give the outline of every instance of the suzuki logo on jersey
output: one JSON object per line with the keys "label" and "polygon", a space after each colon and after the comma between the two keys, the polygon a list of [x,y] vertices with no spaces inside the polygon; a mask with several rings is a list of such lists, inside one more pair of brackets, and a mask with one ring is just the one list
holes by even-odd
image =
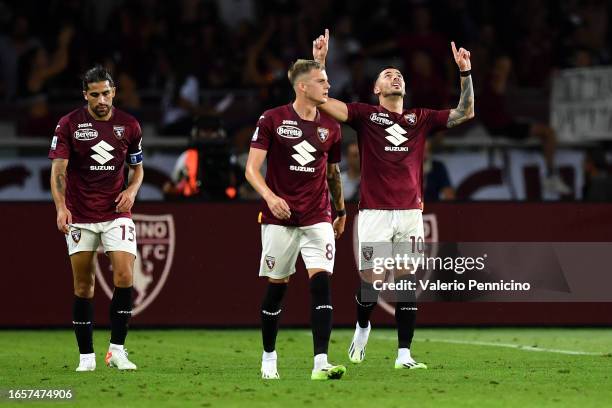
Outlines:
{"label": "suzuki logo on jersey", "polygon": [[99,166],[94,165],[90,166],[90,170],[114,170],[115,166],[111,165],[105,166],[104,164],[113,159],[115,157],[109,152],[114,150],[114,147],[104,141],[100,141],[100,142],[90,148],[97,154],[92,154],[91,158],[98,162],[101,165]]}
{"label": "suzuki logo on jersey", "polygon": [[292,155],[292,158],[296,160],[301,166],[290,165],[290,170],[294,171],[309,172],[315,173],[315,167],[305,167],[303,166],[315,160],[315,157],[311,154],[317,151],[311,144],[304,140],[298,144],[293,146],[293,149],[299,153]]}
{"label": "suzuki logo on jersey", "polygon": [[385,151],[405,151],[405,152],[409,151],[409,147],[398,146],[409,140],[404,135],[408,132],[399,125],[395,124],[385,129],[389,135],[384,138],[391,142],[394,146],[385,146]]}

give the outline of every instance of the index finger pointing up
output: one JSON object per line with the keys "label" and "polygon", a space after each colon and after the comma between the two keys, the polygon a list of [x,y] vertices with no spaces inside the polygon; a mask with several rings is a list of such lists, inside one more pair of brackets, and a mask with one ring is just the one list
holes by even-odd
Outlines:
{"label": "index finger pointing up", "polygon": [[452,41],[451,44],[452,51],[454,56],[456,57],[457,55],[457,51],[454,41]]}
{"label": "index finger pointing up", "polygon": [[325,34],[324,39],[325,37],[326,43],[329,39],[329,29],[325,29]]}

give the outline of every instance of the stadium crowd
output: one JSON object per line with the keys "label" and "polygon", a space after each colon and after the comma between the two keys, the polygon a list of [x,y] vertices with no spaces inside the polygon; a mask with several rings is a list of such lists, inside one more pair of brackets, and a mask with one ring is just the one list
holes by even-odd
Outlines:
{"label": "stadium crowd", "polygon": [[[441,109],[456,103],[458,75],[448,46],[451,39],[472,52],[477,118],[492,134],[509,129],[506,124],[513,121],[513,106],[506,106],[506,90],[520,88],[548,90],[553,72],[562,68],[612,64],[612,31],[609,27],[611,3],[604,0],[539,0],[504,2],[481,0],[383,0],[374,2],[362,0],[182,0],[171,2],[160,0],[49,0],[44,6],[33,0],[0,3],[0,120],[16,121],[18,136],[48,137],[60,116],[79,101],[78,77],[97,61],[111,69],[119,87],[115,104],[145,122],[154,123],[158,136],[189,136],[196,116],[221,115],[237,161],[246,153],[248,137],[260,112],[291,100],[293,92],[287,79],[287,69],[294,60],[311,56],[312,37],[326,27],[331,28],[330,54],[327,62],[332,96],[347,101],[372,102],[372,80],[382,62],[392,62],[405,71],[408,105]],[[549,128],[538,128],[545,155],[552,139]],[[594,161],[606,178],[609,166],[604,157]],[[533,122],[548,120],[538,112],[534,112]],[[345,144],[351,154],[350,139]]]}

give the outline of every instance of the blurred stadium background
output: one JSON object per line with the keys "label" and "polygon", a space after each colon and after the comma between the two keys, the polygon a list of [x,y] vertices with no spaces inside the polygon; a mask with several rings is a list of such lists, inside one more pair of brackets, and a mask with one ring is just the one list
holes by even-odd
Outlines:
{"label": "blurred stadium background", "polygon": [[[402,68],[407,81],[407,105],[440,109],[457,105],[459,82],[449,45],[450,40],[471,51],[476,100],[476,119],[453,131],[430,135],[426,205],[429,239],[450,242],[610,242],[612,237],[612,64],[611,2],[602,0],[518,1],[454,0],[426,1],[226,0],[63,0],[0,1],[0,208],[3,218],[4,293],[0,301],[0,328],[69,327],[72,287],[64,240],[57,232],[49,187],[50,162],[46,157],[57,119],[83,103],[79,76],[96,62],[111,68],[118,87],[115,105],[139,118],[144,133],[145,180],[134,210],[138,230],[140,255],[136,267],[136,311],[131,327],[257,327],[263,285],[256,276],[260,247],[257,197],[244,180],[244,167],[255,122],[263,110],[291,101],[293,94],[285,74],[292,60],[311,57],[311,41],[327,27],[332,31],[328,67],[332,96],[347,101],[372,102],[371,84],[380,67],[391,63]],[[423,326],[611,326],[611,303],[590,302],[490,303],[466,302],[452,301],[426,303],[420,309],[419,323]],[[347,232],[339,243],[333,290],[336,326],[353,326],[353,295],[356,284],[353,222],[358,200],[359,168],[354,131],[344,126],[343,178],[350,211]],[[200,194],[187,197],[181,189],[181,173],[174,166],[182,152],[194,145],[193,134],[215,135],[221,141],[205,149]],[[307,285],[303,274],[291,283],[282,324],[308,326]],[[541,141],[523,133],[536,125],[551,146],[556,143],[555,166],[568,191],[562,193],[545,188],[546,170]],[[96,326],[108,325],[108,266],[101,256],[96,299]],[[380,307],[372,318],[380,325],[393,324],[393,316]],[[516,123],[522,134],[498,132],[507,123]],[[593,273],[609,274],[609,264]]]}

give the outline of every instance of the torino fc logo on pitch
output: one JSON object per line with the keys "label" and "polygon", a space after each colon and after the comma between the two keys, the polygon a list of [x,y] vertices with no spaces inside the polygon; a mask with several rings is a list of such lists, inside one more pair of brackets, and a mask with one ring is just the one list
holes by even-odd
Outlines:
{"label": "torino fc logo on pitch", "polygon": [[[136,315],[144,310],[148,305],[152,303],[163,287],[171,269],[175,247],[175,227],[172,215],[153,215],[133,214],[132,217],[136,227],[137,255],[134,265],[134,281],[133,285],[135,293],[133,315]],[[98,251],[96,267],[96,277],[107,296],[112,299],[113,284],[111,265],[101,246]]]}

